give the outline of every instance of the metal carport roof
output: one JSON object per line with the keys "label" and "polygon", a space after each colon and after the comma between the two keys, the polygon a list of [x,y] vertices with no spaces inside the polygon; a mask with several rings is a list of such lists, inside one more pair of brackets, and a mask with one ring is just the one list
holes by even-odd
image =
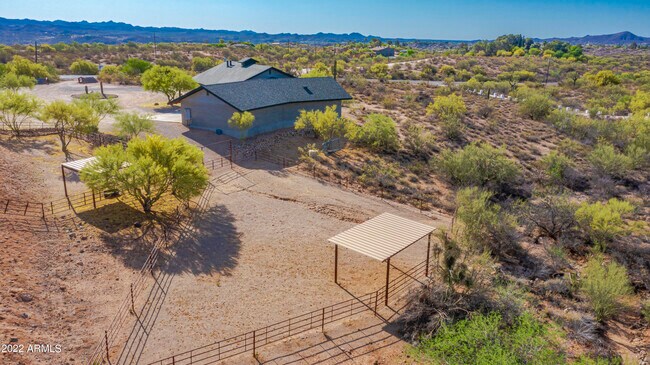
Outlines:
{"label": "metal carport roof", "polygon": [[433,232],[437,228],[388,213],[384,213],[369,220],[343,232],[329,239],[328,241],[335,244],[365,255],[383,262]]}

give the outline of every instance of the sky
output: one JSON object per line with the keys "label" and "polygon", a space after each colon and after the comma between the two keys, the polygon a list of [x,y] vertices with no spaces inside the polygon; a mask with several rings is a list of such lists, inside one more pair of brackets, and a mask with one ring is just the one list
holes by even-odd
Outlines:
{"label": "sky", "polygon": [[386,37],[457,40],[492,39],[503,34],[513,33],[542,38],[593,35],[629,31],[642,36],[650,36],[650,0],[548,0],[544,1],[506,0],[307,0],[105,0],[22,0],[18,1],[0,0],[0,17],[45,20],[87,21],[92,22],[110,20],[144,26],[166,26],[188,28],[243,30],[272,33],[293,33],[310,34],[319,32],[342,33],[358,32],[367,35]]}

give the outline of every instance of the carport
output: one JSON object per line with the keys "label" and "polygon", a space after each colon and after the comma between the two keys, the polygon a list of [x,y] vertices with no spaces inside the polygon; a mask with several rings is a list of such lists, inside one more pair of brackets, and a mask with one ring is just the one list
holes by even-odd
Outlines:
{"label": "carport", "polygon": [[431,245],[431,234],[437,228],[388,213],[384,213],[328,239],[331,243],[335,244],[334,281],[338,285],[338,252],[339,246],[352,250],[382,262],[386,262],[386,274],[385,305],[388,305],[388,300],[390,276],[390,261],[392,257],[427,236],[426,268],[425,272],[428,277]]}
{"label": "carport", "polygon": [[[72,161],[66,162],[61,164],[61,171],[63,180],[65,195],[67,199],[68,196],[65,169],[78,173],[87,165],[96,161],[98,159],[95,157],[88,158]],[[94,198],[94,192],[93,194],[93,200]]]}

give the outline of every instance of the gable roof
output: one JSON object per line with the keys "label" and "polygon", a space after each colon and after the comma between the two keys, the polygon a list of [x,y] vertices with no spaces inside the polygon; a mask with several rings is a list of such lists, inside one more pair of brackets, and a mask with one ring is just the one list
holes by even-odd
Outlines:
{"label": "gable roof", "polygon": [[227,61],[220,64],[194,76],[194,80],[203,85],[207,85],[245,81],[250,79],[270,69],[273,69],[288,76],[294,77],[280,70],[274,68],[270,66],[257,64],[256,60],[252,58],[245,58],[239,61]]}
{"label": "gable roof", "polygon": [[239,82],[209,85],[203,85],[170,102],[170,104],[178,103],[183,99],[201,90],[205,90],[216,97],[240,111],[249,111],[278,105],[303,102],[348,100],[352,97],[332,78],[327,77],[323,78],[291,78],[251,80]]}

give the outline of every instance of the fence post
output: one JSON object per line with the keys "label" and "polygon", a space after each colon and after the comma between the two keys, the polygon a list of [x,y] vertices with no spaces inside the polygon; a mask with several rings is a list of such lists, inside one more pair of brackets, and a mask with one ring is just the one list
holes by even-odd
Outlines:
{"label": "fence post", "polygon": [[25,212],[24,210],[24,214],[25,216],[28,209],[29,205],[29,202],[27,202],[26,205]]}
{"label": "fence post", "polygon": [[322,318],[321,325],[321,331],[324,332],[324,328],[325,314],[325,308],[322,308],[322,316],[321,320]]}
{"label": "fence post", "polygon": [[374,314],[377,315],[377,307],[379,294],[379,290],[375,292],[375,296],[374,309]]}
{"label": "fence post", "polygon": [[96,203],[95,193],[93,189],[92,191],[93,205],[93,209],[96,209],[97,208]]}
{"label": "fence post", "polygon": [[133,285],[133,283],[131,283],[130,286],[130,293],[131,297],[132,311],[135,316],[134,302]]}
{"label": "fence post", "polygon": [[45,219],[44,204],[42,203],[41,202],[42,218]]}
{"label": "fence post", "polygon": [[86,204],[86,195],[84,191],[83,195],[84,203],[84,207]]}
{"label": "fence post", "polygon": [[108,337],[106,329],[105,331],[105,346],[107,362],[108,360],[109,364],[111,364],[109,352]]}
{"label": "fence post", "polygon": [[54,214],[53,206],[53,202],[50,202],[51,208],[51,213]]}
{"label": "fence post", "polygon": [[254,329],[253,334],[253,356],[256,360],[257,359],[256,348],[256,332]]}
{"label": "fence post", "polygon": [[9,203],[10,205],[10,200],[8,199],[5,206],[4,212],[6,215],[8,208]]}
{"label": "fence post", "polygon": [[211,161],[212,170],[214,170],[214,160]]}

